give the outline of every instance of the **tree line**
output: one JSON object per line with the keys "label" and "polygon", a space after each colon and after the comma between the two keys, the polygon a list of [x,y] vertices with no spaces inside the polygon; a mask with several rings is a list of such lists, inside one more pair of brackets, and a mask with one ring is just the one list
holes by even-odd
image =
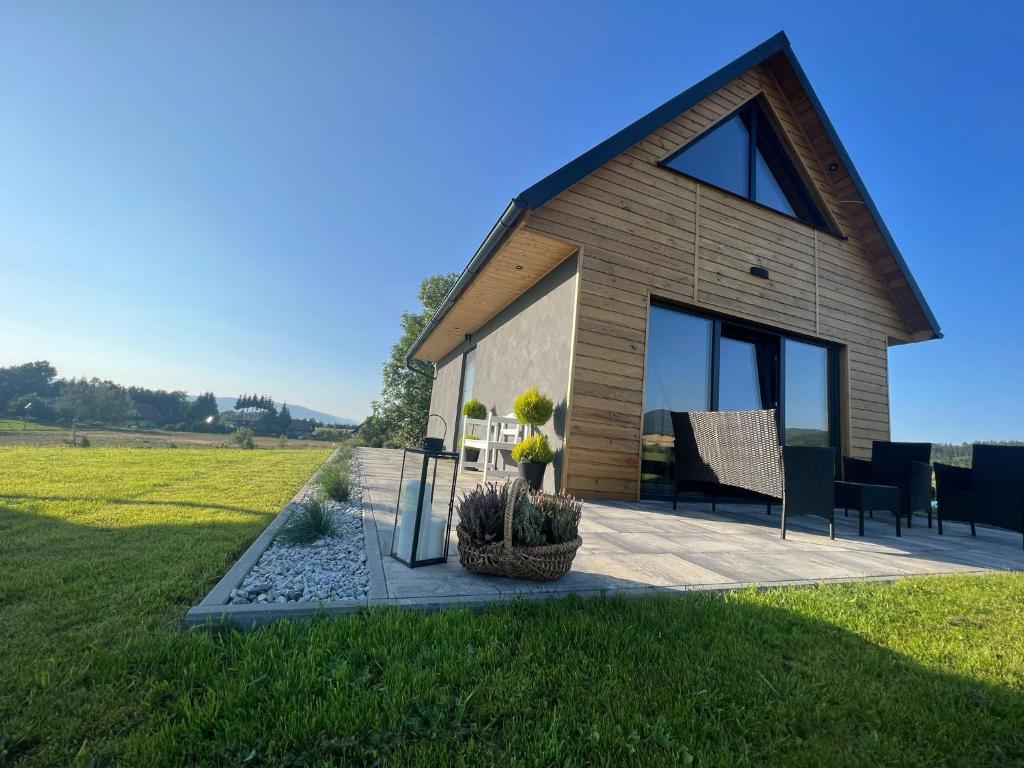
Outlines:
{"label": "tree line", "polygon": [[257,434],[272,435],[287,434],[293,418],[286,403],[279,410],[270,395],[240,395],[233,410],[220,414],[215,393],[207,391],[192,400],[185,391],[119,385],[113,381],[96,378],[59,378],[55,366],[44,360],[0,368],[0,415],[48,423],[117,427],[134,426],[153,426],[184,431],[227,433],[237,426],[247,426]]}

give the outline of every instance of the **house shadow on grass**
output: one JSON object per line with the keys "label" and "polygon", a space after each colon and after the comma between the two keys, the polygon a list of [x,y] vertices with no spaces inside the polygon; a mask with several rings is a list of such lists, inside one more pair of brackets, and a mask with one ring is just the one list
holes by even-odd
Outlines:
{"label": "house shadow on grass", "polygon": [[[460,760],[475,765],[759,765],[1014,765],[1024,758],[1024,698],[1009,648],[1021,648],[1011,620],[986,606],[959,614],[975,597],[971,578],[932,579],[926,588],[901,589],[899,585],[858,585],[760,594],[657,596],[635,600],[617,598],[505,603],[477,613],[462,609],[430,614],[379,607],[349,618],[326,618],[302,624],[279,623],[245,634],[188,633],[179,637],[157,676],[189,695],[170,699],[159,717],[168,725],[159,732],[139,733],[136,758],[159,765],[161,753],[172,748],[185,762],[228,761],[255,751],[263,764],[333,760],[339,764],[438,765]],[[995,602],[1020,598],[1021,587],[1007,581]],[[985,682],[960,673],[968,668],[991,679]],[[180,675],[186,665],[193,688]],[[239,725],[260,722],[258,732]]]}
{"label": "house shadow on grass", "polygon": [[[178,632],[172,625],[261,526],[251,523],[204,521],[108,529],[76,525],[0,504],[5,566],[0,575],[5,604],[0,623],[15,665],[6,665],[0,710],[9,758],[68,765],[81,748],[95,761],[155,766],[237,764],[271,765],[287,763],[434,765],[462,761],[476,765],[679,765],[691,758],[696,765],[1015,765],[1024,759],[1024,669],[1017,611],[1024,597],[1021,576],[960,577],[715,596],[709,594],[504,603],[475,612],[459,609],[430,614],[387,608],[301,623],[282,622],[247,633]],[[61,685],[41,685],[36,672],[46,669]]]}

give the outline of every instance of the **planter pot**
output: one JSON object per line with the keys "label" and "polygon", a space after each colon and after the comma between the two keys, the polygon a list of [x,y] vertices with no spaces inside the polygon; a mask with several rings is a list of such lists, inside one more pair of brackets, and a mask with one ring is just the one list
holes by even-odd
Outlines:
{"label": "planter pot", "polygon": [[465,461],[469,463],[477,463],[479,459],[479,449],[475,448],[465,448]]}
{"label": "planter pot", "polygon": [[520,462],[517,467],[518,471],[518,476],[527,482],[532,490],[537,491],[541,490],[547,464],[527,462]]}

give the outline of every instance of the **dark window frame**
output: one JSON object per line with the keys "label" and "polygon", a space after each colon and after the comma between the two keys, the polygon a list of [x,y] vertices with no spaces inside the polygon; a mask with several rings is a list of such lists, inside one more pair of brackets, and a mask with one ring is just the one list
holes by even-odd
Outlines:
{"label": "dark window frame", "polygon": [[[456,413],[454,421],[453,451],[459,452],[458,441],[461,435],[461,428],[463,401],[465,384],[466,366],[467,358],[470,353],[475,353],[478,345],[474,345],[463,350],[460,356],[460,374]],[[474,371],[474,383],[475,381],[475,369]],[[475,365],[475,356],[474,358],[474,367]]]}
{"label": "dark window frame", "polygon": [[[695,182],[708,186],[725,194],[842,240],[847,239],[842,233],[827,207],[815,192],[814,186],[799,168],[786,141],[780,134],[780,129],[760,95],[751,99],[657,163],[659,167]],[[740,117],[748,131],[747,160],[747,195],[743,195],[709,181],[682,171],[669,165],[675,158],[705,139],[717,129],[735,117]],[[762,119],[768,124],[770,132],[769,143],[774,143],[779,151],[778,159],[786,165],[786,169],[800,185],[797,196],[803,198],[801,202],[815,212],[821,221],[815,222],[790,214],[756,200],[756,167],[758,128]],[[776,174],[776,180],[788,200],[784,187]],[[767,156],[765,162],[770,165]]]}
{"label": "dark window frame", "polygon": [[[843,346],[833,342],[755,322],[740,319],[673,301],[652,296],[649,303],[650,308],[657,307],[686,314],[712,322],[712,349],[709,375],[711,387],[710,398],[710,411],[719,411],[721,353],[720,348],[723,325],[748,331],[753,334],[776,337],[778,345],[778,358],[776,364],[778,437],[781,445],[785,443],[785,402],[786,386],[785,363],[785,339],[824,348],[827,352],[826,365],[829,426],[829,446],[835,450],[837,478],[841,477],[841,473],[844,438],[844,427],[841,416],[842,412],[840,372],[840,357]],[[643,448],[643,434],[641,434],[640,447],[642,462]],[[647,405],[645,400],[643,406],[645,414]]]}

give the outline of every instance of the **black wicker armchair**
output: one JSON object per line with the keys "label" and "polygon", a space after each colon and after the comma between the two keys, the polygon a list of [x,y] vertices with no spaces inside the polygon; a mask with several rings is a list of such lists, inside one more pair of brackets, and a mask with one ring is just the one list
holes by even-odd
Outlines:
{"label": "black wicker armchair", "polygon": [[748,497],[766,501],[769,513],[771,502],[782,503],[781,537],[785,539],[787,519],[795,515],[813,515],[825,517],[829,522],[830,538],[834,538],[834,496],[835,454],[832,448],[780,446],[775,410],[755,411],[675,412],[671,414],[675,438],[675,493],[672,505],[675,510],[680,492],[695,490],[711,494],[713,509],[716,495]]}
{"label": "black wicker armchair", "polygon": [[943,521],[969,522],[972,536],[976,535],[975,524],[985,524],[1024,533],[1024,446],[999,446],[975,444],[973,448],[972,468],[962,468],[938,463],[934,464],[938,510],[938,533],[943,534]]}
{"label": "black wicker armchair", "polygon": [[870,461],[848,457],[844,457],[844,480],[848,482],[898,487],[900,491],[901,510],[894,510],[894,514],[902,513],[906,518],[908,528],[912,526],[912,514],[919,511],[927,513],[929,529],[932,525],[931,443],[919,443],[874,441],[872,445],[872,457]]}

